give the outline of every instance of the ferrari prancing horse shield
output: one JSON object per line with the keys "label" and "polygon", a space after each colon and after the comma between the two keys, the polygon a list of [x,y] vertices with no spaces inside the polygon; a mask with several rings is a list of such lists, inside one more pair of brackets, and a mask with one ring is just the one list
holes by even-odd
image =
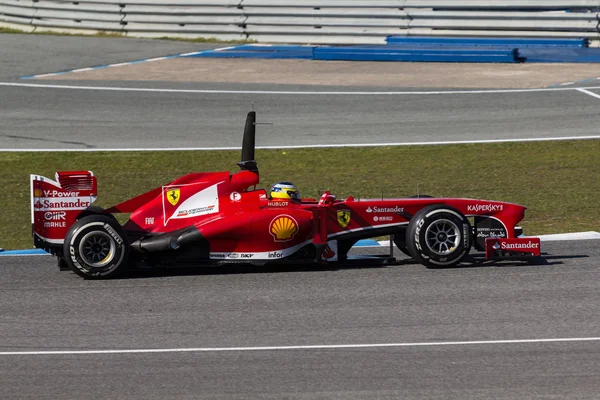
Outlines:
{"label": "ferrari prancing horse shield", "polygon": [[345,228],[349,223],[351,219],[351,211],[349,210],[338,210],[337,213],[337,218],[339,225],[343,228]]}
{"label": "ferrari prancing horse shield", "polygon": [[170,189],[166,191],[166,196],[170,204],[174,206],[179,202],[180,196],[180,190],[181,189],[178,188],[174,189]]}

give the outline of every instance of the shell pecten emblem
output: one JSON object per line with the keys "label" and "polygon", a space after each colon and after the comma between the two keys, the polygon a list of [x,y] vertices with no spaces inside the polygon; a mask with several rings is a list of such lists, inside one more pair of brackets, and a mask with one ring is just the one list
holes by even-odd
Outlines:
{"label": "shell pecten emblem", "polygon": [[276,242],[284,242],[292,240],[299,230],[298,224],[295,219],[291,216],[287,215],[279,215],[273,219],[269,227],[269,232],[273,237]]}

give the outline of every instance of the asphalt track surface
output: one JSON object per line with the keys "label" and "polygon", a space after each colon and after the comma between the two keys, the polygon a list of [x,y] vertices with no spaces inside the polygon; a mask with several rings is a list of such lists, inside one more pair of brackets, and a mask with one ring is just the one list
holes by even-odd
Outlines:
{"label": "asphalt track surface", "polygon": [[[567,91],[438,95],[270,94],[148,92],[122,90],[88,90],[0,86],[2,110],[0,136],[0,149],[47,148],[62,149],[222,147],[239,146],[246,113],[256,104],[259,120],[274,124],[259,126],[257,141],[258,146],[329,144],[345,144],[483,140],[550,137],[590,136],[598,134],[600,99],[575,90]],[[118,87],[209,89],[219,89],[220,85],[192,84],[182,85],[151,82],[118,82]],[[80,81],[70,82],[26,81],[37,84],[88,85]],[[102,87],[116,86],[110,82],[93,82]],[[295,87],[287,90],[303,90]]]}
{"label": "asphalt track surface", "polygon": [[[522,399],[596,399],[600,390],[600,341],[461,344],[453,342],[600,337],[600,293],[598,240],[544,243],[546,263],[534,266],[516,262],[499,265],[468,265],[463,268],[432,270],[405,260],[402,265],[385,267],[354,266],[336,269],[297,267],[198,269],[132,274],[125,280],[85,281],[70,272],[59,272],[51,256],[0,258],[0,309],[2,332],[0,347],[0,384],[4,398],[137,398],[141,399],[188,398],[285,398]],[[186,352],[90,354],[88,350],[227,348],[269,346],[387,344],[409,344],[396,347],[195,351]],[[80,350],[82,354],[43,355],[34,352]],[[409,345],[413,343],[430,343],[421,347]],[[5,354],[26,351],[28,355]]]}
{"label": "asphalt track surface", "polygon": [[20,77],[110,64],[197,51],[220,46],[215,44],[127,38],[120,39],[101,37],[79,37],[67,36],[0,34],[0,80],[15,80]]}
{"label": "asphalt track surface", "polygon": [[[402,265],[382,268],[362,265],[337,269],[299,267],[255,270],[250,268],[198,269],[132,274],[127,279],[93,282],[83,280],[69,272],[59,272],[51,256],[0,257],[0,397],[14,399],[132,398],[137,399],[327,398],[350,399],[597,399],[600,392],[600,342],[584,339],[600,337],[599,240],[543,243],[547,264],[478,265],[433,271],[404,260]],[[244,115],[254,100],[261,119],[276,125],[260,125],[259,145],[323,143],[493,139],[524,137],[597,135],[599,99],[578,91],[429,95],[297,95],[100,91],[0,86],[0,148],[191,147],[238,146]],[[112,39],[0,35],[0,81],[23,84],[22,76],[199,50],[204,46],[197,44],[148,41],[121,41]],[[190,89],[247,90],[311,90],[315,88],[260,85],[184,85],[167,82],[44,82],[36,83]],[[281,346],[303,346],[332,346],[328,348],[285,349]],[[392,346],[347,348],[334,345],[388,345]],[[44,354],[40,351],[74,351],[78,354]],[[365,92],[371,88],[327,88]],[[94,350],[117,350],[109,354],[89,353]],[[167,351],[154,354],[143,349],[162,349]],[[138,353],[117,352],[138,349]]]}
{"label": "asphalt track surface", "polygon": [[[392,94],[366,95],[355,92],[380,92],[386,89],[363,87],[327,87],[276,85],[179,83],[154,81],[63,81],[19,80],[20,76],[79,68],[201,50],[222,45],[149,40],[11,35],[0,35],[0,80],[9,84],[23,84],[113,88],[115,90],[88,90],[46,87],[0,86],[0,149],[66,149],[236,147],[240,145],[240,138],[246,112],[255,104],[260,120],[274,124],[260,126],[257,141],[259,146],[457,141],[583,136],[598,135],[600,99],[600,90],[593,89],[587,94],[570,87],[565,90],[479,93],[427,94]],[[303,92],[328,91],[334,94],[298,93]],[[118,88],[141,88],[146,91],[122,90]],[[287,94],[274,94],[270,91],[283,91]]]}

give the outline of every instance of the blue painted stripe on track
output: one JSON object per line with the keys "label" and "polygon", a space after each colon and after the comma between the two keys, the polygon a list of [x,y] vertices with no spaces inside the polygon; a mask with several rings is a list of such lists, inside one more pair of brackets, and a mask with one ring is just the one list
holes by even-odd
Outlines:
{"label": "blue painted stripe on track", "polygon": [[374,246],[381,246],[379,242],[377,240],[371,239],[366,239],[364,240],[360,240],[354,245],[355,247]]}
{"label": "blue painted stripe on track", "polygon": [[24,250],[8,250],[2,251],[0,252],[0,256],[9,256],[30,255],[45,255],[50,254],[41,249],[28,249]]}

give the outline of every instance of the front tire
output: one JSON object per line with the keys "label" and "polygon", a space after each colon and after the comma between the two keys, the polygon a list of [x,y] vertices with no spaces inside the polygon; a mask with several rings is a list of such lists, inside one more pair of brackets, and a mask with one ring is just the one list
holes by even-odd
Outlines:
{"label": "front tire", "polygon": [[86,279],[98,279],[113,278],[124,272],[126,268],[129,255],[129,245],[125,232],[115,219],[107,215],[92,214],[80,219],[71,226],[64,242],[64,249],[65,259],[70,268],[77,274]]}
{"label": "front tire", "polygon": [[432,205],[425,208],[416,213],[409,223],[406,234],[406,242],[407,248],[412,257],[429,268],[436,268],[453,267],[460,263],[468,254],[472,245],[471,233],[471,226],[467,218],[455,208],[444,205]]}
{"label": "front tire", "polygon": [[[406,227],[403,227],[398,233],[393,234],[393,241],[397,248],[403,253],[409,257],[413,257],[409,251],[406,242]],[[433,198],[433,196],[424,194],[413,195],[407,198]]]}
{"label": "front tire", "polygon": [[406,227],[403,227],[403,228],[393,235],[393,241],[396,246],[396,248],[409,257],[413,257],[409,251],[406,244]]}

